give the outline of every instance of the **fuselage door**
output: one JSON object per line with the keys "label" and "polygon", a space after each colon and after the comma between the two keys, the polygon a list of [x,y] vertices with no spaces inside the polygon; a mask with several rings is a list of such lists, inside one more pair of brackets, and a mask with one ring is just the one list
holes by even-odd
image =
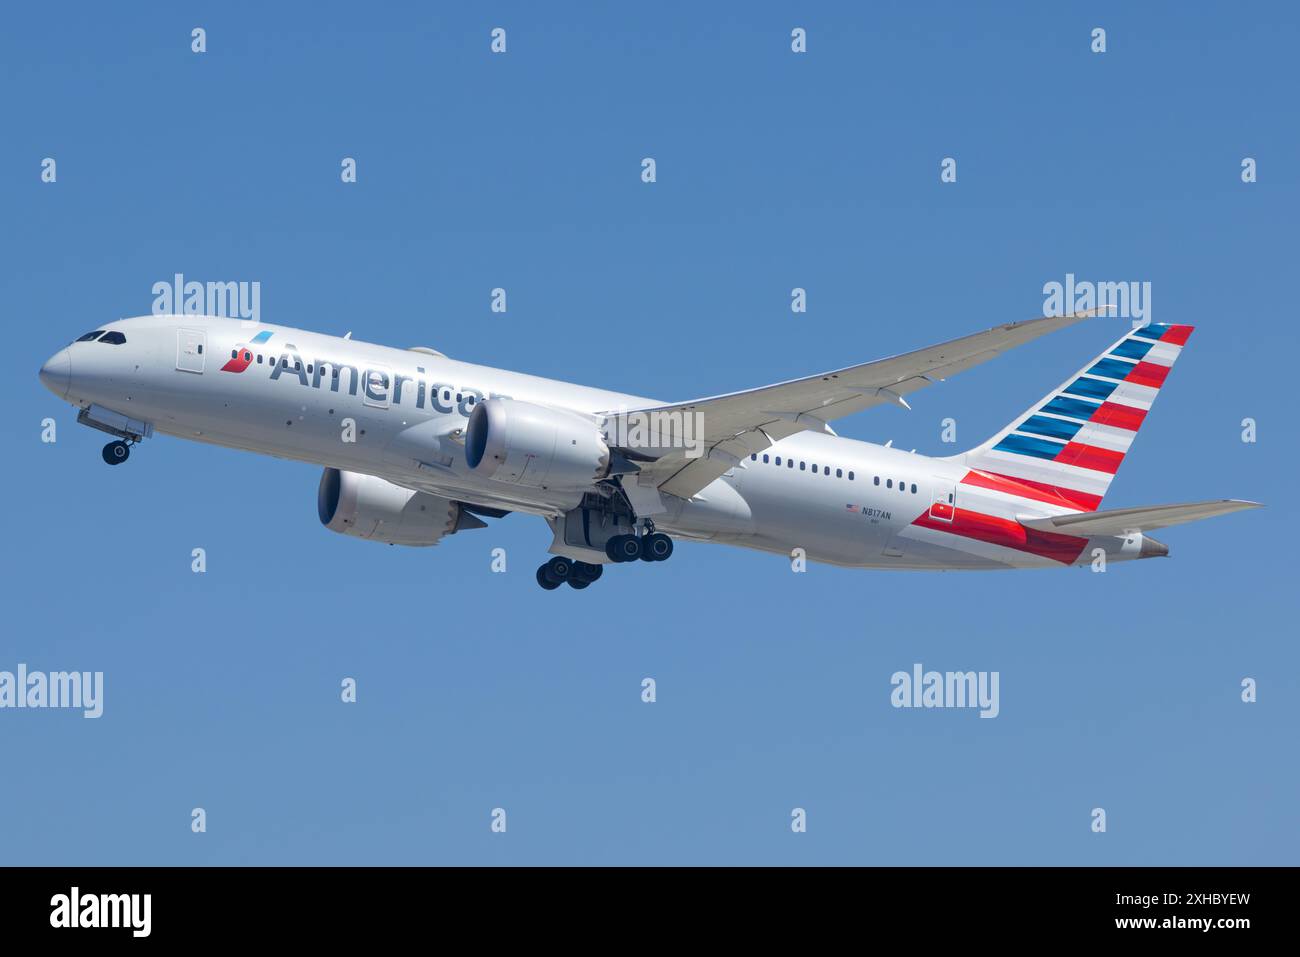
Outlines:
{"label": "fuselage door", "polygon": [[180,329],[177,332],[177,347],[176,370],[202,374],[204,370],[205,362],[206,333],[202,330]]}
{"label": "fuselage door", "polygon": [[932,501],[929,514],[932,519],[947,522],[954,521],[956,508],[955,497],[956,486],[951,481],[941,477],[935,477],[932,489]]}

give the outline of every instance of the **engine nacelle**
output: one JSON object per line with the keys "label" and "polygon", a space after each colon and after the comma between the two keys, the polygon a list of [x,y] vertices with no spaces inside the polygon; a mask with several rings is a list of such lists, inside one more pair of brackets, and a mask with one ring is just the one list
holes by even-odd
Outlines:
{"label": "engine nacelle", "polygon": [[476,404],[469,417],[465,437],[466,463],[477,475],[503,482],[541,489],[585,489],[608,473],[610,457],[608,446],[595,422],[579,414],[513,399],[492,398]]}
{"label": "engine nacelle", "polygon": [[375,476],[325,468],[318,490],[318,514],[323,525],[334,532],[386,543],[414,546],[430,546],[462,527],[480,527],[482,523],[463,513],[459,503],[437,496],[400,487]]}

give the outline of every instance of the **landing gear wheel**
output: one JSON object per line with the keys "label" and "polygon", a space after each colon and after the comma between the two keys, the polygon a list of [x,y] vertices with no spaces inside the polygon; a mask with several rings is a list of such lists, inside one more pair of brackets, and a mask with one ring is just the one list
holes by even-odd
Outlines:
{"label": "landing gear wheel", "polygon": [[673,541],[668,535],[661,533],[655,533],[643,538],[641,545],[641,558],[646,561],[658,562],[666,560],[673,554]]}
{"label": "landing gear wheel", "polygon": [[591,583],[590,580],[572,577],[568,580],[568,584],[573,588],[578,590],[585,589]]}
{"label": "landing gear wheel", "polygon": [[536,574],[537,583],[545,590],[553,590],[559,587],[560,581],[552,581],[546,576],[547,566],[543,565],[538,568]]}
{"label": "landing gear wheel", "polygon": [[[575,562],[573,571],[569,580],[570,584],[576,587],[583,587],[599,579],[603,573],[603,565],[584,562]],[[574,584],[579,581],[585,583],[581,586]]]}
{"label": "landing gear wheel", "polygon": [[102,457],[105,462],[110,465],[116,465],[126,461],[130,453],[130,447],[125,441],[117,440],[106,445],[102,451]]}
{"label": "landing gear wheel", "polygon": [[609,539],[606,546],[606,554],[613,562],[618,563],[633,561],[641,556],[641,540],[631,534],[619,534]]}
{"label": "landing gear wheel", "polygon": [[562,556],[556,556],[542,566],[543,572],[548,579],[559,584],[569,580],[573,574],[574,564],[571,560]]}

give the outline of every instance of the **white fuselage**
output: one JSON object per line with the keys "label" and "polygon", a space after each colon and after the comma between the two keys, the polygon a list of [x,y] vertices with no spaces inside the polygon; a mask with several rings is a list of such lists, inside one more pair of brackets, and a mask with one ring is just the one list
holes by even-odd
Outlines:
{"label": "white fuselage", "polygon": [[[41,376],[50,389],[77,406],[104,408],[149,424],[156,432],[376,476],[402,486],[477,505],[554,517],[577,505],[582,490],[528,488],[475,475],[454,439],[476,402],[499,396],[587,414],[651,406],[657,401],[448,359],[431,351],[392,348],[297,329],[214,317],[152,315],[99,327],[124,333],[124,343],[77,342],[50,360]],[[1141,543],[1112,538],[1093,542],[1024,548],[999,542],[1020,516],[1044,516],[1067,510],[962,483],[968,471],[962,457],[934,458],[830,435],[806,432],[783,440],[727,472],[689,501],[667,496],[667,511],[654,517],[657,528],[683,538],[721,542],[789,555],[800,548],[809,560],[854,566],[905,568],[1048,567],[1088,563],[1099,546],[1110,561],[1136,557]],[[391,386],[381,395],[368,394],[367,376],[378,369]],[[960,519],[929,518],[933,502],[948,503]],[[355,441],[340,441],[347,420],[352,420]],[[977,536],[958,531],[977,526]]]}

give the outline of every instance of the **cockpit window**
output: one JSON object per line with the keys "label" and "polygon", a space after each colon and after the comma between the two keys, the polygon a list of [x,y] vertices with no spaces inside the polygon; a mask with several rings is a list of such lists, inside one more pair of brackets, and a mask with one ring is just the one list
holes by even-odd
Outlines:
{"label": "cockpit window", "polygon": [[127,341],[123,333],[116,331],[110,331],[103,335],[99,342],[111,344],[123,344]]}
{"label": "cockpit window", "polygon": [[89,342],[94,340],[103,334],[103,330],[94,330],[96,331],[89,332],[76,339],[75,342]]}

